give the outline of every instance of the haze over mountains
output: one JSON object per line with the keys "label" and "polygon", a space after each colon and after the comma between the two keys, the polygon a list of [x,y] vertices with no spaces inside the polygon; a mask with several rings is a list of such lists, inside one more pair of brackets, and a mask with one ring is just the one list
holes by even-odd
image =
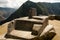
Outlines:
{"label": "haze over mountains", "polygon": [[31,1],[26,1],[26,2],[21,5],[23,6],[20,6],[20,8],[14,12],[12,11],[8,11],[13,13],[8,17],[7,16],[9,15],[6,14],[7,19],[1,22],[3,24],[4,23],[12,20],[20,17],[28,16],[29,8],[32,8],[30,7],[38,9],[37,10],[37,15],[60,15],[60,4],[59,6],[60,3],[44,3],[46,2],[42,3],[42,2],[35,3]]}
{"label": "haze over mountains", "polygon": [[0,7],[0,19],[1,17],[0,22],[3,18],[6,19],[17,9],[12,8],[8,8]]}

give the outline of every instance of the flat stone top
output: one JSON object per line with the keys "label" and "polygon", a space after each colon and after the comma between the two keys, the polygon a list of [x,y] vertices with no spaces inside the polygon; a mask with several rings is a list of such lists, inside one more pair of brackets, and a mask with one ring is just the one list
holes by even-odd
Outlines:
{"label": "flat stone top", "polygon": [[33,16],[33,18],[38,18],[45,19],[49,17],[47,16]]}
{"label": "flat stone top", "polygon": [[28,19],[28,17],[24,17],[24,18],[15,19],[18,20],[23,21],[34,22],[39,23],[39,22],[43,23],[43,21],[34,19]]}
{"label": "flat stone top", "polygon": [[32,18],[30,19],[27,17],[22,17],[14,20],[24,20],[35,21],[42,21],[40,20],[35,19],[33,18],[38,18],[45,19],[49,17],[47,16],[32,16]]}
{"label": "flat stone top", "polygon": [[36,36],[30,34],[32,33],[28,31],[24,31],[20,30],[22,31],[18,30],[14,30],[9,34],[11,35],[23,38],[28,39],[30,39],[36,37]]}
{"label": "flat stone top", "polygon": [[14,19],[17,20],[25,21],[34,22],[39,23],[43,23],[43,20],[33,19],[34,18],[30,19],[27,17],[21,17],[23,18]]}

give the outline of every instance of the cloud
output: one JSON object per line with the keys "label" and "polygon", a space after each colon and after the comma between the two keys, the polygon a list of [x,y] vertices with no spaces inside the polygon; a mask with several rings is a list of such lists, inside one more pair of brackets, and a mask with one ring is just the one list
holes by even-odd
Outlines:
{"label": "cloud", "polygon": [[[8,0],[8,6],[13,8],[17,8],[23,4],[23,3],[27,1],[28,0]],[[31,0],[29,1],[38,2],[52,2],[50,3],[56,2],[60,2],[60,0]]]}
{"label": "cloud", "polygon": [[0,7],[6,7],[8,2],[7,0],[0,0]]}
{"label": "cloud", "polygon": [[6,0],[0,0],[0,3],[8,3],[8,1]]}
{"label": "cloud", "polygon": [[[23,4],[23,3],[27,1],[28,0],[0,0],[0,6],[10,7],[13,8],[17,8]],[[38,2],[52,2],[50,3],[56,2],[60,2],[60,0],[31,0],[29,1]]]}
{"label": "cloud", "polygon": [[7,3],[8,6],[13,8],[14,6],[16,8],[20,6],[25,2],[28,0],[8,0],[8,5]]}

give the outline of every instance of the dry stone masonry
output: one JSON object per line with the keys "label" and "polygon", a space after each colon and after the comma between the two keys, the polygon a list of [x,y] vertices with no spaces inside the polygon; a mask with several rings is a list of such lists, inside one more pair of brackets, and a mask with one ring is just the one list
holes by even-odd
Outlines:
{"label": "dry stone masonry", "polygon": [[8,38],[20,39],[25,40],[51,40],[55,35],[56,34],[54,30],[53,26],[48,24],[48,16],[37,16],[37,14],[35,13],[37,13],[35,8],[31,8],[29,11],[29,16],[28,17],[24,17],[18,18],[12,21],[10,21],[12,22],[8,24],[8,31],[5,37]]}

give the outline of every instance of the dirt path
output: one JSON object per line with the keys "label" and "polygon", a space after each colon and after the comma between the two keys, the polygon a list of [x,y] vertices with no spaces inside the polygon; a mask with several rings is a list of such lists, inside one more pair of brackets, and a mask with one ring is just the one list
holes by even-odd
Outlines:
{"label": "dirt path", "polygon": [[6,39],[4,37],[7,32],[7,28],[8,24],[7,26],[8,23],[4,23],[6,24],[0,25],[0,39]]}
{"label": "dirt path", "polygon": [[54,40],[60,40],[60,21],[56,20],[49,20],[49,23],[53,25],[54,25],[55,30],[57,34],[56,35],[53,39]]}

